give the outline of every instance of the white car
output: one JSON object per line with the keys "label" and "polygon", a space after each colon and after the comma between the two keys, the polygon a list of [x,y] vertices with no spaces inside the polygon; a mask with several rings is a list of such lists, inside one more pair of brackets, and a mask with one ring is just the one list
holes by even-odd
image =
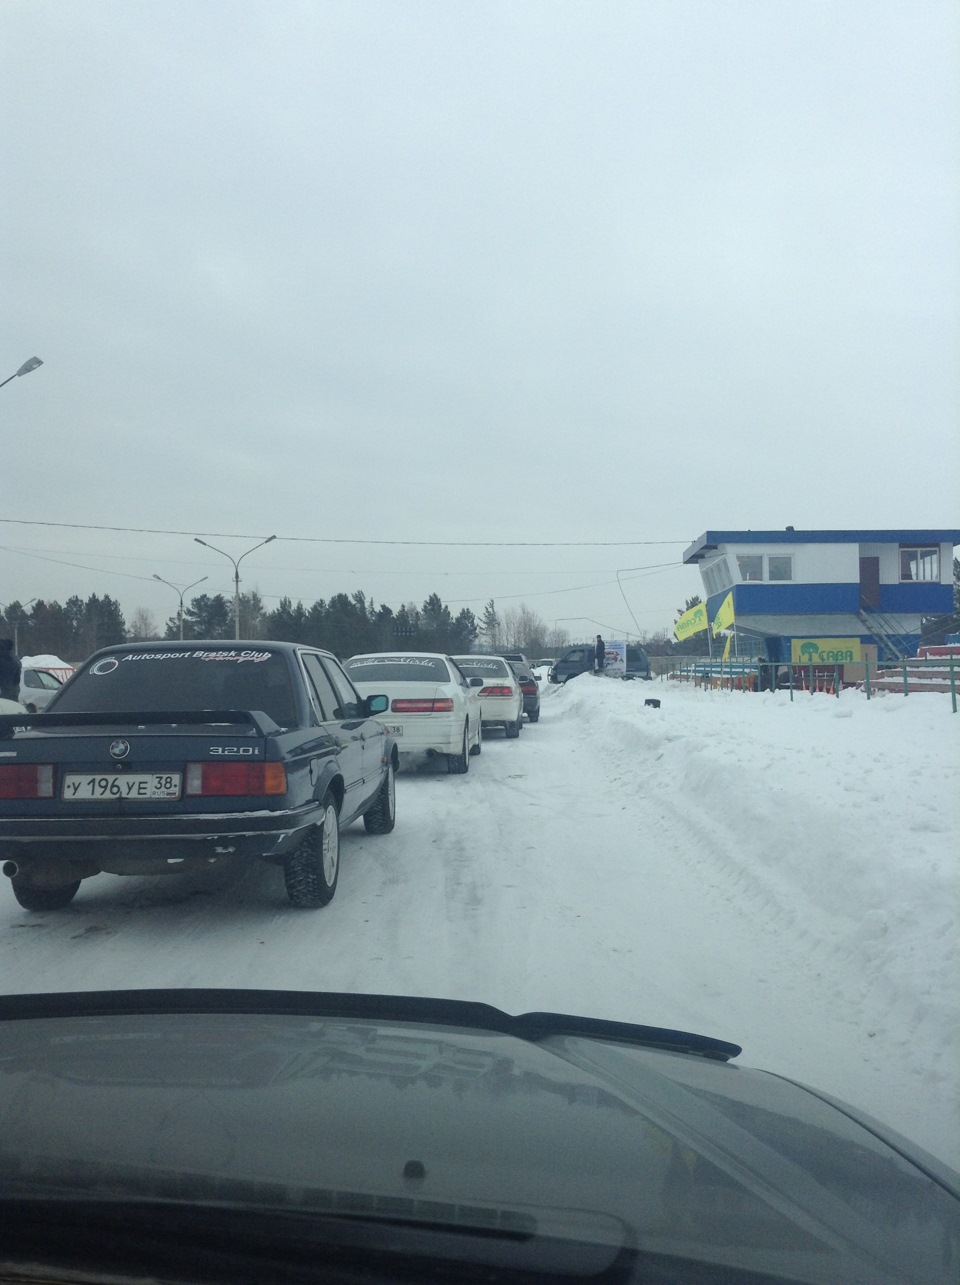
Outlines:
{"label": "white car", "polygon": [[19,714],[28,712],[21,703],[4,698],[0,698],[0,715],[6,715]]}
{"label": "white car", "polygon": [[355,656],[346,661],[344,666],[361,695],[386,694],[390,697],[390,709],[378,718],[394,736],[401,756],[445,756],[449,773],[467,773],[470,755],[479,754],[482,746],[479,689],[483,685],[481,679],[468,679],[450,656],[437,653],[412,653],[370,653]]}
{"label": "white car", "polygon": [[467,655],[453,658],[467,678],[479,677],[484,682],[479,692],[483,728],[502,726],[507,738],[515,738],[519,736],[523,720],[523,696],[516,673],[504,659],[495,656]]}
{"label": "white car", "polygon": [[21,673],[19,699],[29,712],[39,712],[44,711],[52,698],[62,685],[62,680],[44,669],[23,667]]}

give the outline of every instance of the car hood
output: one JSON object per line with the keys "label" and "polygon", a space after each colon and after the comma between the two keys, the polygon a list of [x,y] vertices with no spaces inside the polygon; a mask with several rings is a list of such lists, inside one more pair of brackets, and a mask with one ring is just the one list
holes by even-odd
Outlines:
{"label": "car hood", "polygon": [[284,1209],[357,1219],[601,1246],[613,1256],[641,1252],[807,1281],[954,1280],[960,1263],[960,1204],[949,1173],[904,1142],[828,1099],[773,1075],[730,1064],[738,1046],[687,1033],[547,1014],[513,1017],[482,1005],[391,997],[225,991],[142,991],[0,998],[0,1199],[175,1200],[201,1206]]}

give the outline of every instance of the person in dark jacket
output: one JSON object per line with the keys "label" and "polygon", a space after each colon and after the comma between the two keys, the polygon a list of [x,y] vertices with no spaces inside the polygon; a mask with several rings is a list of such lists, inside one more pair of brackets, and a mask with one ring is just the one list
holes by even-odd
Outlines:
{"label": "person in dark jacket", "polygon": [[599,634],[596,637],[594,652],[594,666],[595,672],[602,672],[605,664],[605,642]]}
{"label": "person in dark jacket", "polygon": [[0,640],[0,697],[18,702],[21,674],[21,663],[14,651],[13,639],[5,638]]}

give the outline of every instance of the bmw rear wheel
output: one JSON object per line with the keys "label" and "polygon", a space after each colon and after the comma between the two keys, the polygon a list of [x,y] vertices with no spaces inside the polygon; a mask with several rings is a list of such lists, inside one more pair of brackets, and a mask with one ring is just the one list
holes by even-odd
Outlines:
{"label": "bmw rear wheel", "polygon": [[337,806],[333,795],[328,790],[321,803],[323,817],[321,823],[311,829],[284,863],[285,884],[289,900],[295,906],[302,908],[319,908],[329,903],[335,894],[339,871],[339,826]]}
{"label": "bmw rear wheel", "polygon": [[393,763],[389,761],[383,780],[373,803],[363,815],[364,826],[367,832],[373,834],[388,834],[394,829],[395,819],[395,773]]}

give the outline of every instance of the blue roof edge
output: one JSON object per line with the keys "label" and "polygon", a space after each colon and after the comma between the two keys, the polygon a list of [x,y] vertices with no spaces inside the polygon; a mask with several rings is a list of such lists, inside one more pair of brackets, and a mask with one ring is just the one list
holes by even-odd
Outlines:
{"label": "blue roof edge", "polygon": [[804,530],[782,529],[766,531],[743,530],[737,531],[707,531],[684,551],[683,563],[699,562],[710,551],[723,544],[818,544],[841,543],[896,544],[960,544],[960,529],[912,529],[852,530]]}

